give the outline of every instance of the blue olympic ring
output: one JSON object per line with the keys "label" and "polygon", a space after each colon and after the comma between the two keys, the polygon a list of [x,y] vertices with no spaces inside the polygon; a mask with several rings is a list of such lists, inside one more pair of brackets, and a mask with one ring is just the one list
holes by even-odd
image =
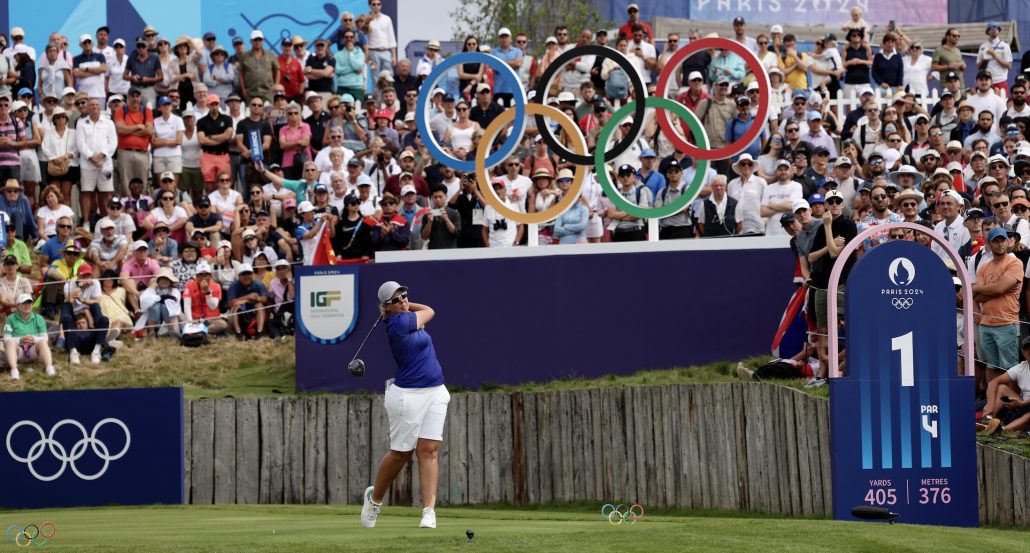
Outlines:
{"label": "blue olympic ring", "polygon": [[494,56],[479,52],[464,52],[448,58],[434,68],[425,80],[419,91],[416,107],[416,125],[426,147],[432,157],[446,166],[459,171],[470,172],[475,170],[475,161],[459,160],[444,152],[437,142],[429,127],[429,111],[426,107],[435,84],[449,68],[462,63],[485,63],[511,81],[516,91],[514,97],[515,109],[514,126],[511,133],[498,151],[488,156],[485,163],[489,167],[495,166],[507,158],[519,146],[525,126],[525,90],[519,85],[521,81],[518,75],[507,63]]}
{"label": "blue olympic ring", "polygon": [[[639,504],[628,505],[626,504],[620,504],[616,505],[608,503],[601,507],[601,513],[602,519],[607,520],[611,525],[616,526],[620,525],[630,519],[629,525],[634,525],[639,519],[644,517],[644,507]],[[622,510],[628,507],[626,511]]]}

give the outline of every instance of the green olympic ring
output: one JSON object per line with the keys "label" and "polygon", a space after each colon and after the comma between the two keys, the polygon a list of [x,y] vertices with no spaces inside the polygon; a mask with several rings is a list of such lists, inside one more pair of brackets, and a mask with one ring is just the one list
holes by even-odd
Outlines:
{"label": "green olympic ring", "polygon": [[[616,125],[607,123],[602,129],[598,138],[598,145],[594,150],[595,167],[598,182],[616,208],[634,217],[643,219],[668,217],[677,213],[690,204],[696,197],[702,187],[709,164],[709,160],[701,160],[696,163],[697,168],[693,180],[684,190],[679,198],[665,206],[654,208],[640,207],[627,200],[611,183],[604,161],[605,150]],[[696,139],[700,148],[707,148],[708,140],[705,130],[694,113],[680,103],[662,97],[647,97],[644,106],[660,108],[670,111],[685,121]],[[623,106],[611,116],[609,122],[620,121],[633,111],[637,100],[632,100]]]}

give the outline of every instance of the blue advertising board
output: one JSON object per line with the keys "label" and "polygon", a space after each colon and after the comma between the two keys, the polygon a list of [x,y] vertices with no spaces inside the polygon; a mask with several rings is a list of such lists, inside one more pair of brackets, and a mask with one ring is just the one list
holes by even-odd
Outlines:
{"label": "blue advertising board", "polygon": [[956,291],[952,277],[941,259],[926,247],[910,241],[889,241],[868,251],[854,266],[846,283],[846,377],[831,378],[831,431],[834,519],[855,520],[850,512],[857,506],[882,507],[899,514],[899,522],[970,527],[979,525],[975,431],[972,419],[974,395],[972,377],[959,375],[956,321]]}
{"label": "blue advertising board", "polygon": [[183,503],[184,495],[183,393],[181,388],[154,388],[69,391],[18,392],[0,394],[0,435],[4,440],[4,448],[0,452],[0,473],[4,477],[0,489],[0,508],[11,509],[166,503]]}

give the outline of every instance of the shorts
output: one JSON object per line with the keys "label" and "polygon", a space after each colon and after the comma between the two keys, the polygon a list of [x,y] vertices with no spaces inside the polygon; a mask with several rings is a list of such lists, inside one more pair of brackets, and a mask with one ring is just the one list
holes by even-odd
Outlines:
{"label": "shorts", "polygon": [[183,168],[181,156],[171,156],[167,157],[153,157],[153,173],[159,176],[162,172],[182,173]]}
{"label": "shorts", "polygon": [[204,190],[204,183],[202,177],[201,170],[198,168],[189,168],[187,167],[182,170],[179,181],[179,189],[191,193],[202,193]]}
{"label": "shorts", "polygon": [[204,183],[216,183],[218,173],[223,172],[231,174],[230,156],[227,154],[222,155],[212,154],[205,152],[201,154],[200,164]]}
{"label": "shorts", "polygon": [[31,182],[40,182],[41,176],[39,165],[39,161],[35,150],[27,149],[19,151],[21,169],[21,180]]}
{"label": "shorts", "polygon": [[604,230],[602,217],[595,215],[588,220],[586,235],[588,239],[591,238],[600,238],[604,236]]}
{"label": "shorts", "polygon": [[96,191],[110,193],[114,191],[114,189],[111,169],[106,167],[99,169],[95,167],[80,167],[81,174],[80,185],[82,192],[92,192]]}
{"label": "shorts", "polygon": [[[828,314],[828,290],[817,289],[815,297],[815,312],[816,324],[819,329],[826,329],[829,327]],[[837,307],[838,315],[844,314],[844,286],[839,286],[837,294]]]}
{"label": "shorts", "polygon": [[34,362],[38,360],[39,354],[37,348],[37,344],[41,341],[45,341],[45,338],[39,338],[37,337],[32,345],[28,347],[23,346],[20,342],[20,338],[5,338],[4,340],[5,344],[9,342],[17,342],[17,360],[20,362]]}
{"label": "shorts", "polygon": [[450,395],[444,385],[427,388],[402,388],[393,384],[394,379],[387,380],[384,403],[388,417],[390,429],[390,449],[394,451],[405,452],[414,450],[419,439],[442,441],[442,436]]}

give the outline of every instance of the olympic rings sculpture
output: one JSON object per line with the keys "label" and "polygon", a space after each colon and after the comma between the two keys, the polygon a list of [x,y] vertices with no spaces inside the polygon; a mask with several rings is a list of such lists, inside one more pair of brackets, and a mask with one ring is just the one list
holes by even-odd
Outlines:
{"label": "olympic rings sculpture", "polygon": [[39,524],[29,524],[23,527],[16,524],[12,524],[7,528],[5,533],[8,541],[14,542],[19,547],[27,547],[31,545],[43,546],[56,536],[57,528],[55,523],[49,521],[45,521]]}
{"label": "olympic rings sculpture", "polygon": [[[40,481],[48,482],[58,479],[70,464],[72,471],[82,480],[95,480],[105,474],[111,461],[118,460],[128,452],[131,442],[131,435],[125,423],[115,418],[105,418],[97,423],[89,434],[81,423],[72,419],[64,419],[56,423],[46,435],[38,423],[28,420],[22,420],[12,426],[7,433],[6,440],[7,451],[14,460],[26,464],[31,474]],[[119,453],[112,455],[106,444],[97,438],[97,433],[105,424],[113,424],[121,428],[125,436],[125,444]],[[34,428],[40,437],[29,449],[25,456],[17,455],[12,446],[12,437],[17,429],[24,426]],[[103,461],[103,466],[95,474],[89,475],[82,473],[76,465],[77,461],[85,455],[88,447],[92,449],[93,453]],[[53,475],[45,476],[38,473],[33,463],[42,457],[46,449],[62,464]],[[66,425],[70,425],[78,429],[83,437],[68,449],[54,438],[57,430]]]}
{"label": "olympic rings sculpture", "polygon": [[636,524],[638,520],[644,517],[644,507],[639,504],[635,504],[631,505],[623,504],[614,505],[609,503],[601,506],[601,517],[614,526],[618,526],[629,520],[630,525]]}
{"label": "olympic rings sculpture", "polygon": [[892,298],[891,302],[894,307],[899,310],[907,310],[913,305],[914,301],[912,298]]}
{"label": "olympic rings sculpture", "polygon": [[[617,50],[597,45],[574,47],[563,53],[545,69],[534,91],[534,103],[528,103],[522,86],[515,86],[514,109],[505,110],[488,125],[476,151],[474,161],[456,159],[443,150],[430,130],[428,105],[431,91],[446,72],[463,63],[485,63],[495,70],[499,77],[514,83],[520,83],[518,75],[509,65],[495,56],[478,52],[465,52],[449,57],[434,68],[421,86],[416,106],[416,126],[431,156],[447,167],[460,171],[475,172],[478,187],[486,203],[505,217],[521,224],[537,224],[553,220],[578,199],[588,167],[593,164],[597,180],[609,199],[619,209],[637,218],[663,218],[677,213],[694,201],[700,191],[709,162],[730,158],[742,152],[757,138],[768,115],[771,88],[766,70],[760,60],[742,44],[727,38],[704,38],[692,42],[674,53],[658,77],[655,97],[649,97],[641,77],[627,57]],[[702,123],[693,112],[678,102],[665,97],[680,65],[689,55],[704,49],[722,49],[740,56],[757,80],[760,94],[758,111],[747,131],[734,142],[713,150],[708,149],[709,140]],[[611,183],[606,165],[630,148],[640,136],[647,108],[655,108],[658,126],[675,148],[691,157],[698,164],[694,178],[677,200],[659,208],[640,207],[627,200]],[[594,152],[590,153],[579,127],[558,110],[545,104],[551,79],[568,63],[581,56],[600,56],[612,60],[628,75],[636,97],[616,111],[602,128]],[[496,196],[489,182],[488,170],[506,160],[521,143],[525,131],[527,115],[532,115],[543,140],[553,152],[576,166],[573,184],[560,202],[545,211],[534,213],[522,213],[512,209]],[[620,121],[633,114],[630,130],[609,150],[608,145]],[[690,144],[668,118],[670,111],[684,121],[697,144]],[[557,140],[547,122],[548,118],[557,123],[572,141],[571,150]],[[499,149],[488,155],[489,146],[508,123],[514,125]]]}

